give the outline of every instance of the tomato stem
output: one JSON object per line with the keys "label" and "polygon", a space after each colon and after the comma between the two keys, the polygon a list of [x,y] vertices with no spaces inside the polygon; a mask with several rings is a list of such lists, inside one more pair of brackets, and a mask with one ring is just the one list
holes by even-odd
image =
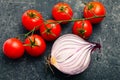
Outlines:
{"label": "tomato stem", "polygon": [[47,22],[47,24],[57,23],[68,22],[80,21],[93,19],[96,18],[102,18],[107,16],[103,15],[98,16],[97,15],[87,18],[81,18],[79,19],[75,18],[68,20],[60,20],[53,22]]}
{"label": "tomato stem", "polygon": [[34,29],[23,35],[26,37],[30,34],[33,34],[36,29],[36,28],[37,27],[33,28]]}

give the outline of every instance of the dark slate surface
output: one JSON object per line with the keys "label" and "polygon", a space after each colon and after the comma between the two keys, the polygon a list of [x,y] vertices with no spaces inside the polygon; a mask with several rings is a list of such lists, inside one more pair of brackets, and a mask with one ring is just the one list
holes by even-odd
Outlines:
{"label": "dark slate surface", "polygon": [[[120,29],[120,4],[119,0],[98,0],[100,1],[104,4],[107,10],[107,15],[103,22],[94,26],[93,34],[90,38],[89,41],[100,42],[102,46],[101,50],[101,54],[99,54],[96,50],[94,53],[91,57],[92,57],[91,63],[88,69],[82,73],[78,75],[69,77],[65,77],[65,75],[58,75],[60,74],[53,75],[51,71],[46,69],[46,67],[44,63],[44,56],[47,56],[50,52],[50,51],[52,44],[53,43],[47,42],[47,50],[43,56],[36,58],[31,57],[26,54],[21,58],[17,60],[13,60],[9,59],[3,55],[2,48],[3,42],[7,39],[11,37],[14,37],[20,34],[26,33],[27,32],[23,27],[21,24],[21,16],[24,11],[28,9],[36,9],[41,12],[44,18],[46,19],[50,19],[52,18],[51,14],[51,10],[54,4],[58,2],[63,1],[68,3],[72,6],[74,13],[74,18],[78,18],[82,17],[82,11],[83,7],[81,4],[81,0],[0,0],[0,49],[0,80],[120,80],[120,37],[119,33]],[[70,24],[63,25],[63,30],[61,36],[65,33],[71,33],[71,28],[73,23],[68,23]],[[87,1],[89,0],[85,0],[83,1]]]}

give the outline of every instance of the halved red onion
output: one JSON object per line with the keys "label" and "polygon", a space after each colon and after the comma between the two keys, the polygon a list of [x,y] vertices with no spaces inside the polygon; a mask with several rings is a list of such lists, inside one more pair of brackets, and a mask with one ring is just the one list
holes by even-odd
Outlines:
{"label": "halved red onion", "polygon": [[62,36],[57,39],[54,43],[52,47],[51,54],[50,63],[55,67],[62,72],[66,74],[73,75],[78,74],[84,71],[89,66],[91,58],[91,54],[94,49],[96,48],[100,48],[100,45],[96,44],[97,43],[92,43],[88,42],[76,35],[72,34],[66,34]]}

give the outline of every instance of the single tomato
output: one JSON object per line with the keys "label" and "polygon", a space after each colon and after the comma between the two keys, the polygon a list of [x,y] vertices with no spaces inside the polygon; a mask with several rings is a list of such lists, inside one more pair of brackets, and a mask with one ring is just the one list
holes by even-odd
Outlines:
{"label": "single tomato", "polygon": [[53,41],[59,37],[61,33],[61,27],[59,23],[57,23],[53,20],[48,20],[44,23],[46,24],[43,24],[40,28],[40,33],[43,38],[48,41]]}
{"label": "single tomato", "polygon": [[22,23],[25,28],[30,31],[31,30],[33,30],[35,28],[37,31],[43,22],[43,19],[41,13],[40,13],[36,10],[28,10],[24,12],[22,16]]}
{"label": "single tomato", "polygon": [[[56,4],[55,4],[53,8],[52,9],[52,15],[55,20],[68,20],[72,19],[73,13],[73,11],[70,5],[64,2],[60,2]],[[64,21],[64,23],[65,23],[65,22]]]}
{"label": "single tomato", "polygon": [[42,37],[36,34],[34,34],[32,35],[27,37],[24,42],[25,49],[28,54],[34,57],[40,56],[41,55],[45,52],[46,48],[46,44],[44,40],[43,41]]}
{"label": "single tomato", "polygon": [[8,57],[12,59],[17,59],[23,56],[24,52],[24,47],[22,43],[19,39],[15,38],[11,38],[7,40],[6,40],[3,45],[3,53]]}
{"label": "single tomato", "polygon": [[[90,2],[87,4],[86,5],[84,8],[84,12],[83,10],[84,14],[84,17],[87,18],[88,18],[96,16],[102,16],[106,15],[106,10],[104,6],[101,2],[95,1],[91,1],[93,2]],[[90,22],[93,24],[100,23],[104,18],[103,16],[102,18],[98,18],[90,19]]]}
{"label": "single tomato", "polygon": [[78,35],[83,38],[85,39],[89,38],[92,34],[92,27],[91,23],[87,20],[82,20],[84,21],[78,21],[74,22],[72,29],[72,32],[77,35]]}

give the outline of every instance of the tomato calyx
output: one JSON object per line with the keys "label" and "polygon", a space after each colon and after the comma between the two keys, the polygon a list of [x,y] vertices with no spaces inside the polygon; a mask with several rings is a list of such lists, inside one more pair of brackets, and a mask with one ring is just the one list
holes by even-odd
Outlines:
{"label": "tomato calyx", "polygon": [[60,6],[59,8],[59,12],[65,12],[66,10],[66,6]]}
{"label": "tomato calyx", "polygon": [[24,46],[30,46],[32,48],[36,46],[38,46],[38,47],[40,46],[36,44],[35,38],[34,38],[33,42],[31,38],[29,38],[30,44],[24,44]]}
{"label": "tomato calyx", "polygon": [[77,28],[78,32],[78,35],[80,35],[84,38],[86,37],[84,35],[86,31],[84,28],[84,22],[82,22],[82,27],[81,28]]}
{"label": "tomato calyx", "polygon": [[88,10],[90,10],[94,7],[93,4],[88,4]]}
{"label": "tomato calyx", "polygon": [[30,42],[30,46],[32,47],[37,46],[39,46],[35,44],[35,37],[33,41],[32,42],[31,38],[29,38]]}
{"label": "tomato calyx", "polygon": [[51,33],[51,29],[49,27],[48,30],[47,28],[45,32],[48,34],[50,34]]}
{"label": "tomato calyx", "polygon": [[[54,24],[47,22],[45,22],[45,27],[47,29],[43,32],[42,33],[42,34],[47,33],[45,34],[50,35],[51,34],[53,36],[57,36],[52,32],[52,28],[57,24],[52,23]],[[49,28],[48,29],[47,25],[50,25],[48,24],[53,25]]]}
{"label": "tomato calyx", "polygon": [[84,34],[86,31],[83,29],[78,29],[79,34],[85,35]]}
{"label": "tomato calyx", "polygon": [[86,30],[82,28],[78,28],[77,31],[78,29],[78,35],[84,38],[86,37],[84,36],[86,31]]}
{"label": "tomato calyx", "polygon": [[53,29],[51,28],[45,28],[47,29],[43,32],[42,33],[42,34],[47,33],[47,35],[51,35],[50,34],[54,36],[56,36],[51,30]]}
{"label": "tomato calyx", "polygon": [[37,16],[37,14],[33,12],[28,12],[27,15],[31,17],[29,18],[36,18]]}

